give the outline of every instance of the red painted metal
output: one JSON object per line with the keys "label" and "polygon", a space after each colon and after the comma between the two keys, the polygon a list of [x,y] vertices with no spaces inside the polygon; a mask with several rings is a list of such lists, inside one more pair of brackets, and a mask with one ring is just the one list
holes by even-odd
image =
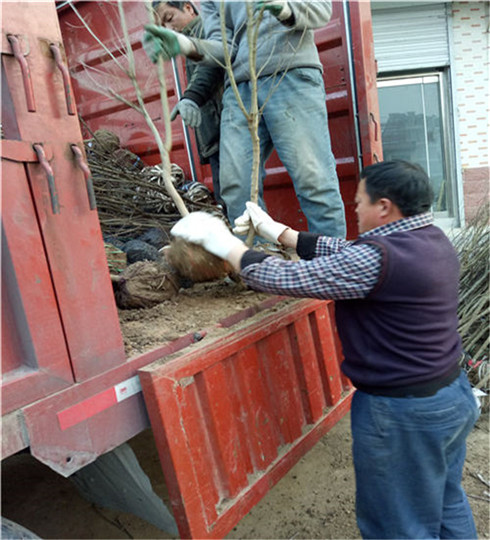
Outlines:
{"label": "red painted metal", "polygon": [[25,58],[18,39],[14,34],[7,34],[7,38],[11,46],[13,56],[14,56],[18,63],[21,71],[27,107],[28,112],[35,112],[36,110],[32,81],[29,65]]}
{"label": "red painted metal", "polygon": [[374,49],[374,43],[371,20],[370,2],[349,2],[351,25],[355,30],[352,34],[352,54],[355,67],[354,71],[359,113],[359,124],[363,166],[367,166],[382,160],[382,148],[379,109],[376,78],[376,65]]}
{"label": "red painted metal", "polygon": [[286,304],[271,315],[266,311],[261,319],[253,318],[234,332],[182,354],[167,362],[158,361],[139,370],[144,395],[181,538],[221,538],[262,498],[265,493],[350,407],[351,385],[342,386],[340,371],[341,358],[336,347],[335,328],[328,302],[302,300]]}
{"label": "red painted metal", "polygon": [[85,180],[90,210],[96,210],[96,200],[93,185],[91,174],[89,167],[85,160],[81,149],[76,145],[72,143],[71,149],[75,157],[76,162],[78,167],[82,170]]}
{"label": "red painted metal", "polygon": [[[22,57],[27,64],[37,109],[29,113],[24,92],[19,90],[25,88],[25,72],[12,55],[2,54],[2,78],[9,90],[10,107],[15,113],[15,123],[8,112],[3,135],[7,140],[30,141],[37,147],[38,162],[31,161],[15,169],[18,181],[11,177],[8,187],[3,183],[3,189],[12,190],[11,199],[28,198],[32,214],[30,225],[41,236],[43,253],[41,258],[48,266],[68,354],[67,358],[76,380],[80,381],[125,362],[124,348],[97,214],[89,208],[83,173],[76,165],[71,145],[83,146],[78,118],[67,111],[66,82],[52,53],[54,47],[60,49],[62,40],[54,2],[25,3],[20,2],[3,11],[3,31],[7,36],[28,35],[28,49]],[[19,290],[23,292],[29,288],[38,265],[35,261],[28,271],[16,274]],[[26,252],[19,249],[17,237],[6,232],[10,250],[19,250],[18,257],[26,257]],[[42,371],[42,365],[52,362],[48,350],[45,359],[37,358],[30,366],[32,370]],[[40,321],[45,318],[43,302],[32,306]],[[13,207],[4,206],[4,219],[16,221]],[[52,151],[51,159],[42,156],[44,144],[49,144]],[[3,408],[11,408],[4,393]],[[12,172],[12,167],[3,161],[1,166]],[[44,21],[40,24],[26,25],[26,21]],[[13,304],[13,312],[17,314],[21,308]],[[39,332],[43,325],[38,323]]]}
{"label": "red painted metal", "polygon": [[[113,400],[113,387],[137,375],[137,369],[155,361],[177,353],[195,342],[198,337],[194,332],[152,351],[129,359],[125,363],[78,384],[72,384],[65,389],[38,401],[33,401],[22,408],[24,426],[23,430],[27,434],[31,452],[36,458],[64,476],[68,476],[104,453],[127,441],[148,427],[148,418],[142,394],[138,393],[123,401]],[[85,415],[84,421],[76,421],[75,414]],[[110,399],[101,404],[101,399],[107,398],[110,393]],[[205,337],[206,331],[199,333],[199,338]],[[86,404],[91,408],[89,412],[84,410]],[[10,449],[12,445],[6,445],[6,451]]]}
{"label": "red painted metal", "polygon": [[67,113],[70,115],[75,115],[76,113],[75,102],[74,104],[72,93],[70,81],[70,77],[68,69],[61,54],[59,46],[53,43],[50,46],[50,50],[55,60],[56,65],[60,71],[62,76],[65,93],[65,97],[67,109]]}
{"label": "red painted metal", "polygon": [[23,162],[2,159],[2,228],[5,236],[2,241],[2,413],[5,414],[19,407],[44,397],[73,383],[73,379],[49,268],[37,222]]}

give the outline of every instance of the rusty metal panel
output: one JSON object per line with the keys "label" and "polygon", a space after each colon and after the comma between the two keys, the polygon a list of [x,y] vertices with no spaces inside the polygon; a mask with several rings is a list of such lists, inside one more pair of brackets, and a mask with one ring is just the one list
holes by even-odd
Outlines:
{"label": "rusty metal panel", "polygon": [[[2,81],[9,90],[10,108],[3,134],[6,139],[35,143],[37,161],[28,160],[22,167],[29,183],[26,196],[32,198],[32,219],[28,226],[39,228],[52,281],[73,373],[77,382],[125,362],[123,343],[97,213],[90,204],[84,172],[77,166],[72,146],[84,147],[63,52],[62,39],[54,2],[13,2],[3,13],[2,62]],[[17,237],[7,237],[9,250],[20,250]],[[17,277],[20,291],[29,286],[18,273]],[[5,219],[16,220],[9,213],[15,211],[10,207],[4,207]],[[43,318],[43,304],[39,303],[36,309]],[[53,361],[48,355],[44,363]]]}
{"label": "rusty metal panel", "polygon": [[2,263],[1,267],[2,310],[2,414],[6,414],[26,404],[44,397],[73,383],[73,377],[53,286],[30,192],[24,164],[2,158]]}
{"label": "rusty metal panel", "polygon": [[349,410],[352,387],[340,375],[340,355],[329,301],[300,300],[278,305],[274,313],[265,311],[259,320],[253,317],[231,332],[207,344],[195,345],[193,350],[172,359],[158,361],[139,370],[144,396],[170,494],[171,501],[181,537],[189,538],[221,538],[231,529],[326,431]]}

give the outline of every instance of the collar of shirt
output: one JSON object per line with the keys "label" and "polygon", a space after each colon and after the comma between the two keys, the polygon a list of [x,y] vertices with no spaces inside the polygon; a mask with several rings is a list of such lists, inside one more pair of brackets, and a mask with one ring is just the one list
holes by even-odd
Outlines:
{"label": "collar of shirt", "polygon": [[372,236],[385,236],[397,232],[413,230],[431,225],[434,220],[432,213],[423,213],[401,219],[376,228],[359,235],[359,238],[364,238]]}

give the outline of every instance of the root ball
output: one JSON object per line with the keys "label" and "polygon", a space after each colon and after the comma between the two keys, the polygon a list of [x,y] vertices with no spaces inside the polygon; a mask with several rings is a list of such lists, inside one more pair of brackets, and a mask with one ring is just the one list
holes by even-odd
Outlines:
{"label": "root ball", "polygon": [[178,276],[175,271],[164,261],[141,261],[130,265],[118,276],[113,280],[116,302],[119,308],[126,309],[149,308],[154,306],[177,295],[180,287],[180,281]]}
{"label": "root ball", "polygon": [[165,257],[171,266],[175,268],[179,275],[196,283],[216,280],[230,274],[231,269],[228,263],[216,256],[208,252],[203,248],[196,244],[190,243],[180,238],[175,238],[164,251]]}

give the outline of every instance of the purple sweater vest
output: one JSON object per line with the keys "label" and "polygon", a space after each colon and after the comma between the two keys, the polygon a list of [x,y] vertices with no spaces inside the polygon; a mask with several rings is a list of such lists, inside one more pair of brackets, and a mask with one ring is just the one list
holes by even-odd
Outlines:
{"label": "purple sweater vest", "polygon": [[336,320],[345,358],[341,369],[358,389],[378,394],[395,395],[390,392],[443,381],[455,372],[461,352],[461,342],[457,329],[458,324],[457,315],[459,276],[459,262],[454,248],[443,232],[434,225],[414,230],[394,233],[387,236],[375,236],[357,241],[373,244],[381,248],[383,255],[382,271],[378,284],[366,299],[336,301]]}

